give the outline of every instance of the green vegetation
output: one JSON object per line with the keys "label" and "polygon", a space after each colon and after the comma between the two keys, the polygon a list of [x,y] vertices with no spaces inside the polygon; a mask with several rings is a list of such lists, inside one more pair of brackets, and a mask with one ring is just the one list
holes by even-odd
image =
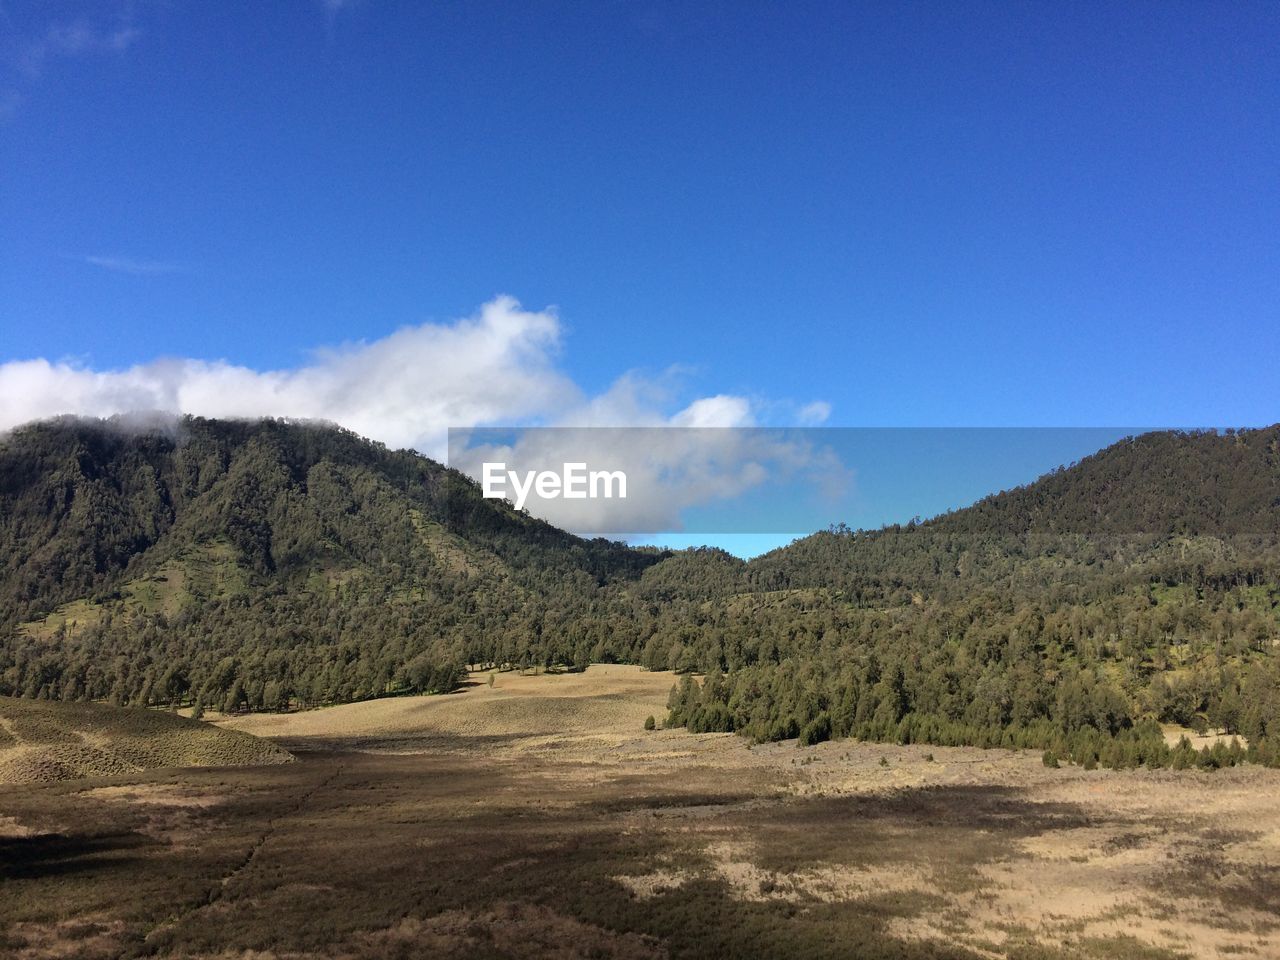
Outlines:
{"label": "green vegetation", "polygon": [[586,542],[482,498],[473,483],[414,453],[389,451],[337,428],[266,421],[251,424],[187,419],[163,431],[127,432],[113,424],[66,419],[19,430],[0,444],[0,692],[37,698],[109,700],[118,704],[186,704],[229,711],[285,709],[399,693],[444,692],[456,687],[469,663],[492,662],[524,667],[605,658],[605,624],[582,628],[599,586],[616,577],[632,577],[661,557],[601,540]]}
{"label": "green vegetation", "polygon": [[268,742],[246,734],[221,729],[161,711],[82,703],[55,703],[0,697],[0,783],[52,781],[135,772],[161,767],[258,765],[290,761],[289,753]]}
{"label": "green vegetation", "polygon": [[[167,432],[127,433],[109,424],[63,421],[19,430],[0,446],[0,691],[35,697],[272,711],[393,694],[452,690],[468,666],[576,669],[591,661],[622,661],[694,675],[674,690],[665,725],[811,743],[833,738],[1031,748],[1088,766],[1280,763],[1280,430],[1150,434],[1120,443],[1033,483],[931,521],[867,532],[835,527],[748,563],[711,548],[668,553],[576,538],[481,497],[474,483],[416,454],[389,451],[336,428],[267,421],[250,424],[187,419]],[[1246,741],[1194,754],[1166,746],[1158,722],[1217,728]]]}

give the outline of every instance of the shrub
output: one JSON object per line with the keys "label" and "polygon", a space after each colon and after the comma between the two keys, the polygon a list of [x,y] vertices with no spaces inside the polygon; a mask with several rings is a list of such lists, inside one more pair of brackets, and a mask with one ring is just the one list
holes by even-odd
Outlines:
{"label": "shrub", "polygon": [[832,729],[830,715],[824,712],[805,726],[799,735],[798,746],[808,746],[830,740]]}

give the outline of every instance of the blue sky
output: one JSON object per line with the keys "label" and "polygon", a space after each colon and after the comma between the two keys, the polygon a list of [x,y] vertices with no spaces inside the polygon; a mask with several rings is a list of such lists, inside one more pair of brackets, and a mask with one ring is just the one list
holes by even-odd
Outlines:
{"label": "blue sky", "polygon": [[[167,359],[218,361],[251,371],[286,371],[313,362],[316,349],[385,338],[400,328],[451,324],[507,293],[533,314],[554,306],[555,332],[527,353],[582,403],[610,393],[627,374],[648,385],[650,407],[672,413],[698,398],[747,397],[756,423],[790,419],[814,400],[830,405],[830,425],[1083,425],[1137,423],[1256,425],[1275,421],[1280,342],[1280,12],[1274,3],[392,3],[387,0],[284,3],[0,0],[0,362],[41,359],[89,374]],[[33,367],[10,377],[28,397]]]}

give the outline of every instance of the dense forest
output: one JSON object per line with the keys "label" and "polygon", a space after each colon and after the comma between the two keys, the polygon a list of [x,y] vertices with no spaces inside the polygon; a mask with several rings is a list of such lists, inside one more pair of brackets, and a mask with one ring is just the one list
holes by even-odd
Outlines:
{"label": "dense forest", "polygon": [[[1126,440],[1033,483],[923,523],[863,532],[836,527],[746,563],[712,548],[669,553],[577,538],[482,497],[473,482],[415,453],[390,451],[336,427],[275,421],[242,423],[189,419],[148,427],[68,419],[22,428],[0,442],[0,694],[273,711],[455,686],[468,665],[580,667],[591,661],[625,661],[687,674],[672,695],[668,724],[808,743],[835,737],[1043,748],[1047,760],[1111,766],[1280,761],[1280,430],[1150,433]],[[1164,745],[1159,722],[1224,729],[1249,744],[1197,753]]]}

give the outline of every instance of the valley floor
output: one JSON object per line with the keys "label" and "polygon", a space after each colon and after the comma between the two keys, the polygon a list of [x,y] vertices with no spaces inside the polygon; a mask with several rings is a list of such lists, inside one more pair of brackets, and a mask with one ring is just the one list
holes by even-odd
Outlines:
{"label": "valley floor", "polygon": [[383,700],[304,713],[225,718],[222,725],[275,739],[301,762],[268,767],[167,770],[75,782],[0,787],[0,955],[24,958],[162,956],[266,960],[305,957],[1004,957],[1047,958],[1278,957],[1280,947],[1280,771],[1245,766],[1215,772],[1050,770],[1028,753],[836,742],[799,750],[793,743],[752,746],[735,736],[642,731],[645,716],[662,717],[673,676],[599,665],[580,675],[472,677],[473,686],[450,696]]}

